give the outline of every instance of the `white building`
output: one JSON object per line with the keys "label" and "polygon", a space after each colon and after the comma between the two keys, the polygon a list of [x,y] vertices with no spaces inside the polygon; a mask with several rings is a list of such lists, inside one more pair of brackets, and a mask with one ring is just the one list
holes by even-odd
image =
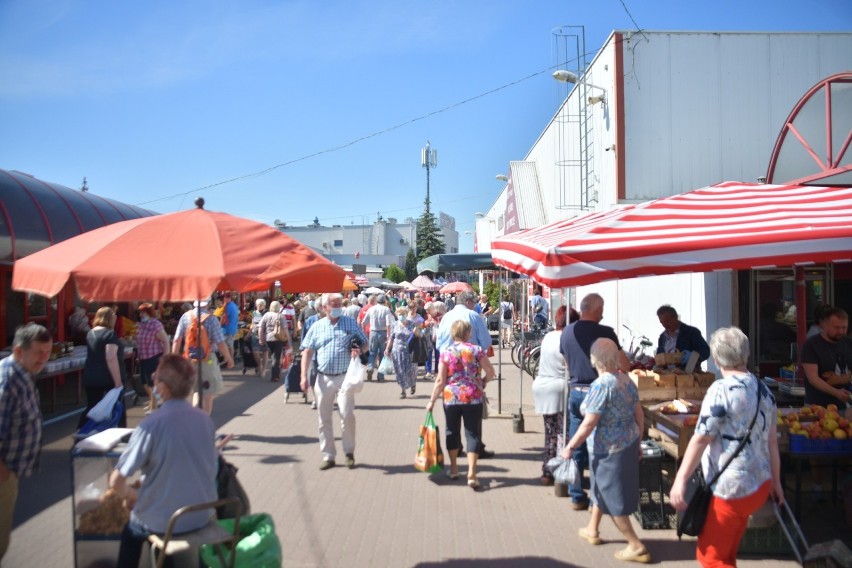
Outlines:
{"label": "white building", "polygon": [[[553,83],[567,93],[562,105],[523,159],[509,163],[509,182],[484,216],[476,219],[476,243],[478,251],[488,251],[491,238],[593,211],[674,195],[723,181],[755,182],[766,175],[775,142],[794,106],[810,88],[828,76],[852,69],[852,33],[775,33],[614,31],[586,69],[567,69],[580,79],[573,84]],[[661,331],[655,312],[661,304],[673,304],[683,320],[708,334],[721,326],[734,324],[754,329],[755,307],[765,300],[793,296],[792,270],[761,270],[652,277],[610,282],[553,292],[576,305],[579,298],[595,290],[607,300],[603,323],[614,327],[621,337],[627,337],[623,324],[655,340]],[[809,268],[809,293],[830,304],[850,283],[837,281],[831,265]],[[825,139],[825,130],[804,135]],[[760,283],[772,281],[777,284],[767,288]],[[789,181],[775,176],[774,183]]]}
{"label": "white building", "polygon": [[[379,215],[372,225],[339,225],[323,226],[317,221],[311,225],[300,227],[291,227],[276,223],[278,229],[308,246],[315,248],[330,260],[341,266],[366,265],[368,272],[371,276],[392,263],[404,268],[407,251],[416,247],[417,219],[407,218],[400,224],[395,218],[385,218]],[[436,217],[443,241],[447,252],[458,252],[459,235],[455,228],[455,218],[440,212]]]}

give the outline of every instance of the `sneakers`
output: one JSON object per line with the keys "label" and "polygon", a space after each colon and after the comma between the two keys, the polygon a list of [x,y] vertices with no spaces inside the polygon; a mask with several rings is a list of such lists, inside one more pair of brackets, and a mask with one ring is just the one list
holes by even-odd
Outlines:
{"label": "sneakers", "polygon": [[400,395],[400,399],[406,399],[406,393],[403,389]]}
{"label": "sneakers", "polygon": [[354,454],[349,453],[351,454],[346,454],[345,459],[345,464],[347,468],[352,469],[355,467],[355,463]]}
{"label": "sneakers", "polygon": [[410,394],[413,395],[415,394],[416,390],[416,385],[412,385],[411,389],[410,390]]}
{"label": "sneakers", "polygon": [[311,408],[313,409],[317,409],[317,404],[315,400],[311,402]]}
{"label": "sneakers", "polygon": [[589,506],[589,499],[581,501],[572,501],[571,506],[572,510],[577,511],[581,511],[588,510]]}
{"label": "sneakers", "polygon": [[373,373],[373,369],[368,369],[367,372],[366,381],[368,382],[372,382]]}
{"label": "sneakers", "polygon": [[319,470],[322,471],[328,470],[336,466],[334,460],[323,460],[319,466]]}

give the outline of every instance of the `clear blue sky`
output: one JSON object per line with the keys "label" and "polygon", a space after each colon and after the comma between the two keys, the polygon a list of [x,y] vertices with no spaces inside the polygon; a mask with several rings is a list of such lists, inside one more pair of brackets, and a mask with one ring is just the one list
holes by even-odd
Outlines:
{"label": "clear blue sky", "polygon": [[768,0],[692,2],[682,0],[504,1],[275,1],[271,0],[118,2],[111,0],[0,0],[0,168],[24,171],[42,179],[77,188],[86,176],[91,192],[166,213],[189,208],[197,194],[205,198],[208,208],[271,223],[276,219],[300,226],[317,217],[326,225],[372,222],[378,210],[386,217],[416,217],[422,212],[426,181],[419,154],[428,139],[438,151],[439,164],[430,177],[433,209],[455,216],[463,251],[471,251],[474,213],[489,207],[503,186],[493,178],[529,150],[558,107],[558,84],[549,77],[555,61],[551,31],[561,25],[584,26],[589,60],[613,29],[792,31],[852,31],[852,0]]}

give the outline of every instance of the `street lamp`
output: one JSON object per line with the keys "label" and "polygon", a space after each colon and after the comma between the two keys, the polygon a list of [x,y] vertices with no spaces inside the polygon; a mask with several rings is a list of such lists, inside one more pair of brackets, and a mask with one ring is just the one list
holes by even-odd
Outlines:
{"label": "street lamp", "polygon": [[508,182],[509,177],[503,174],[498,174],[494,177],[498,181],[504,182]]}
{"label": "street lamp", "polygon": [[[577,74],[567,70],[558,70],[553,72],[552,76],[555,80],[571,84],[581,84],[590,87],[596,88],[606,92],[608,89],[595,85],[591,84],[579,78]],[[589,101],[591,103],[600,102],[602,101]]]}

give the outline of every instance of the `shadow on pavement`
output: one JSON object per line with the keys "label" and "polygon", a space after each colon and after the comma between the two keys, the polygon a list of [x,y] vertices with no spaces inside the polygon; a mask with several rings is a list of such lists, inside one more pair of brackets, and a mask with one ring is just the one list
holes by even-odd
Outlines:
{"label": "shadow on pavement", "polygon": [[299,435],[289,436],[261,436],[250,434],[241,434],[234,437],[232,443],[229,443],[226,449],[239,449],[239,443],[243,441],[248,442],[258,442],[274,444],[286,444],[290,445],[297,444],[314,444],[318,443],[318,438]]}
{"label": "shadow on pavement", "polygon": [[544,557],[526,557],[498,558],[487,558],[455,559],[438,562],[423,562],[415,565],[416,568],[461,567],[486,567],[490,568],[499,567],[514,568],[520,566],[527,568],[570,568],[578,566],[576,565]]}

